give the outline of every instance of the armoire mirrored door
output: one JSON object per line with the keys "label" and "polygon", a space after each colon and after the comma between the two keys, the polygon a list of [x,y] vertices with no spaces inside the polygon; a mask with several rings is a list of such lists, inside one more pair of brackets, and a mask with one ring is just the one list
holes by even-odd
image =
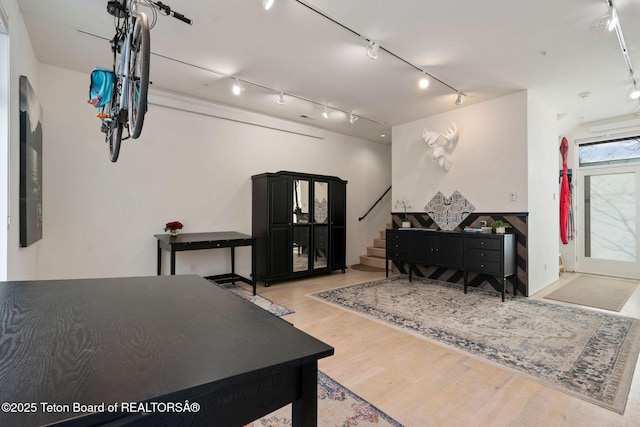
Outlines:
{"label": "armoire mirrored door", "polygon": [[314,181],[314,185],[313,224],[313,269],[323,269],[328,267],[328,254],[329,246],[328,242],[329,236],[329,214],[328,216],[329,184],[325,181]]}
{"label": "armoire mirrored door", "polygon": [[310,217],[310,181],[301,179],[293,179],[293,191],[292,195],[293,203],[293,214],[292,218],[293,236],[292,267],[293,272],[302,272],[310,269],[309,257],[310,257],[311,226]]}

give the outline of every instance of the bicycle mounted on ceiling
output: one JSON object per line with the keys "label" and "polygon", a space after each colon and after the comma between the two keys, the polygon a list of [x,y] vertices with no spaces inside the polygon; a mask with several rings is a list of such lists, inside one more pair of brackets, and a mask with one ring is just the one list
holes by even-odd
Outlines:
{"label": "bicycle mounted on ceiling", "polygon": [[[172,11],[170,7],[158,1],[144,0],[113,0],[107,2],[107,12],[114,16],[116,33],[110,43],[114,58],[112,71],[98,66],[91,72],[90,103],[100,110],[96,115],[101,119],[101,130],[105,135],[105,140],[109,145],[111,162],[117,162],[122,140],[130,138],[136,139],[140,136],[147,107],[147,98],[149,82],[150,50],[150,30],[155,25],[158,13],[178,19],[188,24],[193,22],[180,13]],[[151,18],[150,24],[147,14],[138,10],[139,4],[150,8]],[[125,128],[128,136],[122,137]]]}

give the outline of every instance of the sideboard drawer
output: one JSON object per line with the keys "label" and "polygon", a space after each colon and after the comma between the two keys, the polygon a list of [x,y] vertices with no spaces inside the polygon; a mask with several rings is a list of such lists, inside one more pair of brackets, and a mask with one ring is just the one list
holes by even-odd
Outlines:
{"label": "sideboard drawer", "polygon": [[391,229],[387,229],[386,233],[386,237],[387,245],[391,242],[399,242],[406,243],[408,240],[409,233],[406,231],[400,231]]}
{"label": "sideboard drawer", "polygon": [[490,250],[474,248],[466,248],[465,255],[465,259],[483,261],[500,262],[501,258],[501,254],[499,250]]}
{"label": "sideboard drawer", "polygon": [[466,242],[466,247],[473,248],[487,249],[496,250],[500,250],[502,243],[500,239],[492,238],[484,237],[486,238],[480,237],[467,237]]}
{"label": "sideboard drawer", "polygon": [[485,274],[494,275],[502,275],[501,265],[499,261],[487,261],[471,259],[466,259],[466,270],[473,271]]}
{"label": "sideboard drawer", "polygon": [[388,229],[386,233],[386,251],[388,259],[395,261],[407,260],[409,254],[408,235],[407,231],[401,231],[390,229]]}
{"label": "sideboard drawer", "polygon": [[407,252],[406,252],[402,250],[391,250],[387,249],[387,258],[394,261],[398,261],[405,260],[409,258]]}

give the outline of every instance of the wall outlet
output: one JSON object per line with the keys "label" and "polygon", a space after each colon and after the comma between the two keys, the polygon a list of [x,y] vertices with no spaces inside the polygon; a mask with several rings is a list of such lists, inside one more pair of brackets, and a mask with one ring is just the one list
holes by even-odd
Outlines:
{"label": "wall outlet", "polygon": [[511,201],[515,201],[517,200],[517,196],[516,192],[511,192],[510,195]]}

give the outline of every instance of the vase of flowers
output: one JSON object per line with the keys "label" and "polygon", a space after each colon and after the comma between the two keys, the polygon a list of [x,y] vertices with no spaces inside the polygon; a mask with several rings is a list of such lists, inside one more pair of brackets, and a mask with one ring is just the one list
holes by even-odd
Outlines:
{"label": "vase of flowers", "polygon": [[402,199],[403,200],[396,200],[395,204],[394,205],[395,208],[402,207],[404,212],[404,213],[401,217],[401,227],[404,228],[410,228],[411,226],[411,222],[410,222],[408,217],[407,210],[410,206],[406,200]]}
{"label": "vase of flowers", "polygon": [[172,236],[177,236],[179,230],[183,228],[183,224],[181,222],[177,221],[174,221],[166,223],[164,230],[166,232],[170,232],[168,233]]}

